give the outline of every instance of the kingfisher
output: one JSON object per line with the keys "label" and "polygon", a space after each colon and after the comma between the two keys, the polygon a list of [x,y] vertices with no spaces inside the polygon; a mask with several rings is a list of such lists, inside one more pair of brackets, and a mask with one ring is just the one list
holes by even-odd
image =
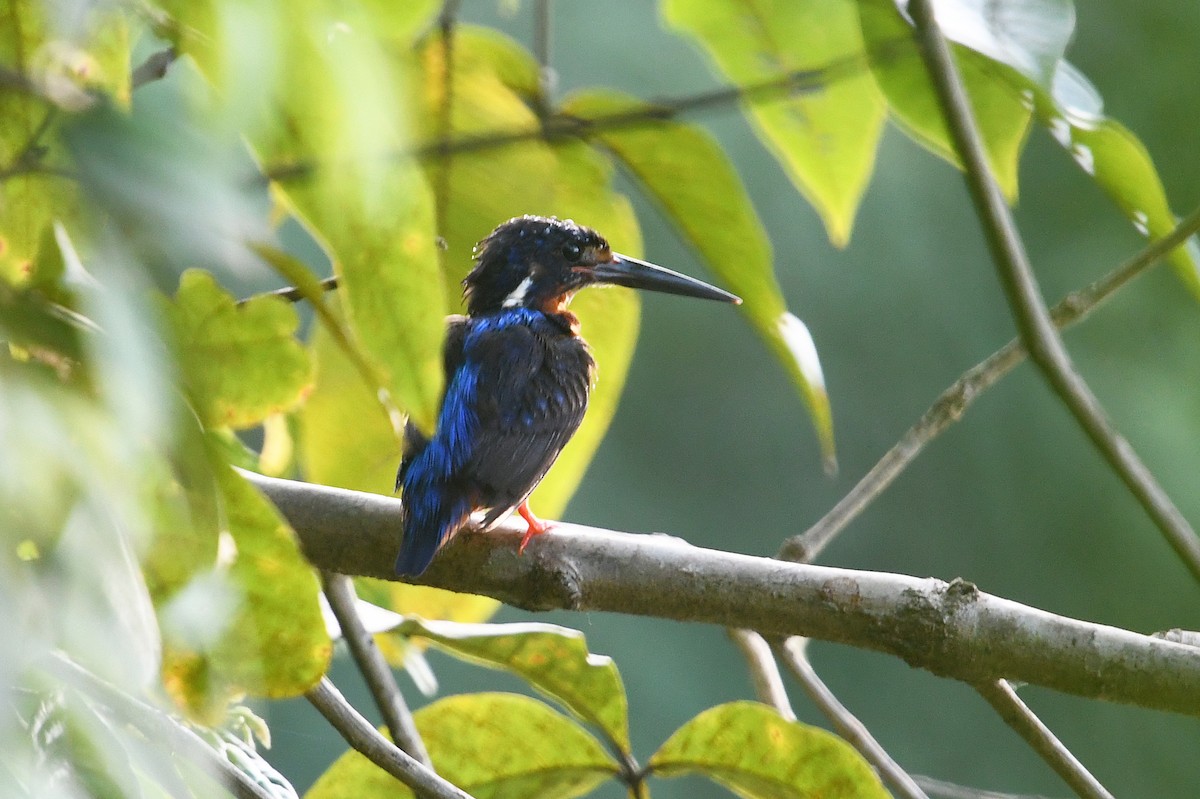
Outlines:
{"label": "kingfisher", "polygon": [[559,218],[526,215],[504,222],[474,247],[475,266],[463,281],[466,315],[449,316],[443,355],[445,387],[433,436],[428,438],[414,425],[408,424],[395,489],[402,492],[402,544],[394,569],[399,576],[422,575],[440,548],[466,524],[473,512],[485,511],[481,529],[489,529],[516,510],[528,525],[517,551],[521,554],[531,539],[549,527],[529,510],[528,499],[583,420],[595,374],[595,363],[568,306],[576,291],[592,285],[616,285],[740,304],[741,298],[699,280],[613,251],[606,240],[593,229]]}

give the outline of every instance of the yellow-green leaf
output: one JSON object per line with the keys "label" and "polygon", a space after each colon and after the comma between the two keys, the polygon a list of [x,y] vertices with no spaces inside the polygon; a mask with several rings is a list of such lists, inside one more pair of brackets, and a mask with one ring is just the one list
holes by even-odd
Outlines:
{"label": "yellow-green leaf", "polygon": [[[869,74],[854,70],[812,93],[786,93],[786,83],[777,96],[758,102],[748,99],[743,105],[757,132],[795,184],[821,216],[833,244],[844,247],[849,238],[856,210],[872,173],[878,142],[886,116],[884,104]],[[732,84],[746,86],[785,79],[791,73],[853,63],[863,57],[863,43],[852,2],[846,0],[671,0],[663,4],[663,14],[670,25],[695,37]]]}
{"label": "yellow-green leaf", "polygon": [[312,382],[312,366],[307,352],[294,337],[299,322],[295,309],[278,297],[258,297],[240,306],[206,271],[190,270],[182,276],[175,300],[167,306],[167,316],[177,345],[184,384],[194,409],[206,426],[250,427],[279,412],[291,408],[302,399]]}
{"label": "yellow-green leaf", "polygon": [[559,702],[579,718],[596,726],[623,750],[629,752],[627,699],[619,673],[611,658],[590,653],[581,631],[545,623],[481,624],[461,624],[408,617],[394,632],[427,640],[439,648],[475,663],[508,671],[519,676],[540,692]]}
{"label": "yellow-green leaf", "polygon": [[[862,31],[874,76],[885,95],[893,117],[912,138],[935,154],[960,167],[961,161],[951,140],[941,107],[918,49],[911,26],[897,8],[894,0],[862,0],[858,5]],[[954,44],[952,48],[986,147],[989,163],[1003,192],[1010,199],[1017,197],[1019,157],[1029,128],[1033,104],[1014,84],[1012,77],[1018,74],[1014,69],[966,47]]]}
{"label": "yellow-green leaf", "polygon": [[[831,409],[815,348],[800,321],[789,313],[773,271],[771,245],[740,178],[715,139],[700,127],[672,121],[650,120],[634,127],[597,127],[594,136],[626,166],[717,276],[744,301],[742,309],[790,374],[810,410],[827,466],[833,468],[835,456]],[[645,108],[638,100],[613,92],[591,91],[574,95],[564,103],[563,112],[589,121]]]}
{"label": "yellow-green leaf", "polygon": [[332,651],[318,605],[318,581],[299,550],[294,533],[271,504],[242,477],[218,463],[215,475],[223,505],[224,528],[208,533],[215,541],[215,560],[196,563],[192,579],[170,595],[157,598],[164,639],[163,679],[166,689],[189,713],[211,721],[220,717],[230,699],[243,693],[268,697],[294,696],[306,691],[325,673]]}
{"label": "yellow-green leaf", "polygon": [[[570,799],[584,794],[619,770],[597,741],[569,719],[528,697],[499,693],[481,693],[447,697],[414,713],[415,722],[438,773],[478,799],[510,799],[514,797],[537,797],[541,799]],[[354,750],[340,757],[306,794],[304,799],[334,799],[352,795],[361,799],[412,797],[411,791]]]}
{"label": "yellow-green leaf", "polygon": [[888,799],[889,795],[872,768],[849,744],[832,734],[818,728],[786,720],[768,706],[752,702],[734,702],[709,709],[692,719],[675,732],[650,759],[649,769],[662,776],[677,776],[688,773],[699,773],[723,785],[746,799]]}

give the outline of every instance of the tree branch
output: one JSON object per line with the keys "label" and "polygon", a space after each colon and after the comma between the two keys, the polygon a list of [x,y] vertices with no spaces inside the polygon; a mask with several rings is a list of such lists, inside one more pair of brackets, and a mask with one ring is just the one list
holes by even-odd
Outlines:
{"label": "tree branch", "polygon": [[1005,723],[1021,736],[1048,765],[1083,799],[1115,799],[1112,795],[1060,741],[1048,727],[1031,711],[1006,679],[977,685],[976,690],[992,707]]}
{"label": "tree branch", "polygon": [[770,646],[762,636],[754,631],[738,629],[727,629],[727,633],[747,661],[756,696],[760,702],[771,706],[784,718],[790,721],[796,721],[796,716],[789,699],[776,661]]}
{"label": "tree branch", "polygon": [[909,7],[922,47],[922,51],[956,146],[965,166],[965,177],[979,215],[1022,342],[1046,380],[1106,460],[1131,491],[1196,578],[1200,580],[1200,539],[1124,438],[1112,427],[1096,397],[1076,370],[1046,309],[1022,241],[1003,196],[990,171],[983,142],[949,49],[935,21],[930,0],[913,0]]}
{"label": "tree branch", "polygon": [[[826,515],[806,531],[785,541],[778,555],[782,559],[809,563],[816,559],[824,548],[907,468],[932,440],[960,419],[976,398],[1010,372],[1028,356],[1018,339],[1013,340],[969,370],[943,392],[919,420]],[[1200,208],[1196,208],[1166,236],[1153,242],[1108,274],[1084,288],[1068,294],[1050,312],[1055,326],[1064,329],[1082,320],[1124,286],[1182,245],[1200,229]]]}
{"label": "tree branch", "polygon": [[[561,523],[532,542],[523,558],[515,555],[520,525],[508,522],[489,534],[464,533],[451,542],[419,582],[455,591],[483,594],[528,610],[608,611],[758,630],[765,635],[800,635],[892,654],[936,674],[975,684],[1007,678],[1082,696],[1200,716],[1200,660],[1194,647],[1060,616],[981,592],[970,583],[791,563],[699,548],[672,537],[628,534]],[[399,499],[243,473],[273,501],[295,529],[305,553],[318,568],[394,580],[392,569],[400,538]]]}
{"label": "tree branch", "polygon": [[433,764],[413,720],[410,710],[400,691],[390,667],[377,647],[373,636],[364,628],[357,611],[357,597],[351,578],[322,570],[321,579],[325,595],[341,629],[342,634],[384,720],[394,742],[404,751],[424,766],[432,770]]}
{"label": "tree branch", "polygon": [[306,697],[341,735],[350,746],[420,795],[440,799],[473,799],[469,795],[422,765],[385,738],[349,704],[329,679],[325,677],[313,688],[306,693]]}
{"label": "tree branch", "polygon": [[873,766],[880,776],[898,795],[907,799],[930,799],[911,776],[892,758],[867,729],[837,698],[816,673],[806,655],[807,638],[792,637],[780,643],[775,644],[774,648],[780,658],[797,679],[812,701],[833,724],[841,737],[849,743]]}

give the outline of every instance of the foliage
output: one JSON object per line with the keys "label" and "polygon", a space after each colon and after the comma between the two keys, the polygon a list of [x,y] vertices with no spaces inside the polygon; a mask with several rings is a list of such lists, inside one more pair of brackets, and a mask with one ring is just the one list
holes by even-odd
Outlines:
{"label": "foliage", "polygon": [[[333,647],[320,621],[317,583],[284,519],[233,467],[390,495],[404,417],[431,429],[442,387],[440,350],[444,316],[454,311],[473,245],[500,221],[525,212],[570,217],[600,229],[618,250],[639,255],[643,244],[632,200],[616,188],[620,167],[721,281],[743,297],[747,321],[787,374],[810,415],[827,468],[835,463],[833,412],[812,335],[783,299],[768,233],[722,144],[684,113],[718,103],[738,103],[765,149],[821,218],[833,246],[848,244],[888,119],[937,156],[959,163],[903,10],[890,0],[835,1],[663,0],[664,23],[702,48],[729,88],[707,95],[657,103],[596,85],[554,102],[534,54],[489,28],[437,25],[438,3],[159,0],[141,4],[12,0],[0,12],[0,338],[0,598],[0,637],[24,644],[0,657],[0,677],[15,711],[0,721],[5,796],[213,795],[208,779],[164,756],[163,742],[127,727],[95,688],[49,666],[59,652],[121,692],[160,700],[259,781],[276,779],[248,746],[234,748],[242,698],[301,696],[327,672]],[[530,698],[491,693],[447,697],[416,714],[438,771],[477,796],[579,796],[612,777],[627,783],[697,771],[744,797],[885,796],[876,774],[844,741],[752,703],[727,703],[691,719],[637,771],[624,686],[613,662],[589,653],[579,632],[549,625],[482,625],[497,605],[487,598],[363,582],[370,599],[408,617],[380,643],[396,662],[421,645],[516,675],[569,714]],[[1163,236],[1176,222],[1145,146],[1103,110],[1097,91],[1063,58],[1075,18],[1070,1],[1009,0],[1019,14],[988,16],[973,2],[939,4],[1000,184],[1015,200],[1020,159],[1031,125],[1044,126],[1143,236]],[[637,340],[640,301],[631,291],[584,292],[573,305],[602,370],[586,422],[533,497],[544,514],[560,516],[613,418]],[[390,795],[398,785],[353,750],[337,761],[308,796]],[[273,282],[296,284],[314,317],[275,295],[236,300]],[[1187,287],[1200,297],[1196,252],[1181,247],[1169,257]],[[164,52],[179,56],[161,80],[134,67]],[[322,296],[317,275],[336,275],[337,296]]]}

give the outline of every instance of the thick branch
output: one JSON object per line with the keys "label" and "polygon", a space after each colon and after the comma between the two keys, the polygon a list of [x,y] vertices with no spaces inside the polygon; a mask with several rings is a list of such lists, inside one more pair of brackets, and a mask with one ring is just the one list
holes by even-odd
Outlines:
{"label": "thick branch", "polygon": [[1020,236],[1004,198],[988,166],[984,144],[948,46],[935,21],[930,0],[913,0],[909,6],[931,77],[947,119],[948,126],[964,164],[966,179],[1023,343],[1033,361],[1064,405],[1148,514],[1195,577],[1200,580],[1200,538],[1131,447],[1127,440],[1112,427],[1100,404],[1074,366],[1046,308]]}
{"label": "thick branch", "polygon": [[[515,606],[532,610],[564,609],[617,612],[757,630],[769,635],[800,635],[893,654],[920,668],[975,685],[1007,677],[1073,694],[1200,716],[1200,649],[1111,627],[1067,618],[981,592],[969,583],[790,563],[693,547],[673,537],[628,534],[563,523],[533,541],[523,558],[515,555],[520,527],[513,522],[487,534],[462,533],[438,558],[420,582],[451,590],[488,595]],[[271,498],[296,530],[308,558],[321,569],[395,580],[392,569],[399,543],[399,499],[243,473]]]}

